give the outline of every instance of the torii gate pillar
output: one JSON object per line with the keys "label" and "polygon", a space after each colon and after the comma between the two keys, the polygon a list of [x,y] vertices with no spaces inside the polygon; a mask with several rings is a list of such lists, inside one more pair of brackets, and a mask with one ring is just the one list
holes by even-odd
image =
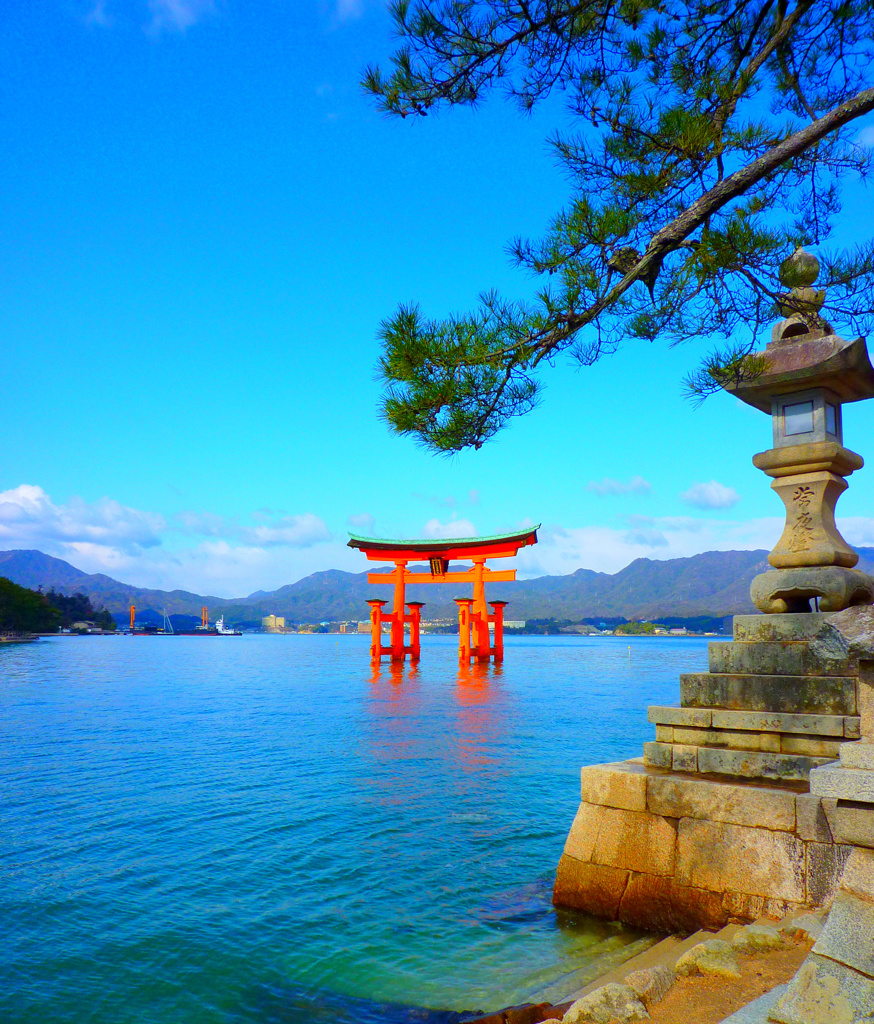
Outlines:
{"label": "torii gate pillar", "polygon": [[[459,606],[459,656],[462,661],[487,661],[492,657],[497,663],[503,659],[503,610],[507,602],[501,601],[490,602],[493,611],[490,615],[485,595],[485,582],[515,581],[515,570],[493,571],[486,566],[487,559],[515,556],[520,548],[536,543],[538,526],[520,533],[479,538],[430,541],[397,541],[351,536],[349,546],[363,550],[369,560],[394,562],[392,573],[368,573],[368,583],[383,585],[394,583],[392,613],[383,612],[384,600],[369,600],[371,629],[371,658],[377,661],[386,654],[394,661],[403,661],[408,653],[414,662],[420,658],[420,636],[421,602],[405,602],[406,583],[473,583],[473,597],[456,600]],[[409,562],[423,556],[429,559],[431,573],[411,573],[407,567]],[[454,559],[469,559],[473,564],[470,570],[449,572],[449,562]],[[382,625],[390,625],[390,643],[382,644]],[[409,624],[410,643],[405,645],[405,628]],[[494,626],[494,645],[491,642],[489,625]]]}

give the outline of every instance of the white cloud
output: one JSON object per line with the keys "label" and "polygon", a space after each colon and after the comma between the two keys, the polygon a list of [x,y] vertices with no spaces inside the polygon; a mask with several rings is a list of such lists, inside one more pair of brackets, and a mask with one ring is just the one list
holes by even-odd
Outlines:
{"label": "white cloud", "polygon": [[331,534],[323,520],[311,512],[300,515],[287,515],[268,523],[262,523],[254,527],[241,527],[240,537],[261,546],[269,546],[282,545],[296,547],[308,547],[331,539]]}
{"label": "white cloud", "polygon": [[149,0],[149,9],[152,15],[150,29],[155,32],[166,30],[184,32],[205,16],[215,13],[215,7],[214,0]]}
{"label": "white cloud", "polygon": [[589,491],[601,494],[611,495],[632,494],[649,494],[652,489],[651,484],[640,476],[635,476],[626,482],[617,479],[605,478],[600,481],[590,481],[586,488]]}
{"label": "white cloud", "polygon": [[76,496],[65,505],[56,505],[42,488],[32,485],[22,485],[0,493],[0,543],[9,548],[53,548],[80,543],[111,547],[131,553],[159,545],[166,523],[162,516],[126,507],[107,496],[89,504]]}
{"label": "white cloud", "polygon": [[[669,559],[689,556],[711,550],[731,550],[772,549],[783,530],[783,519],[778,517],[748,521],[708,520],[691,517],[636,517],[628,519],[627,528],[600,526],[573,528],[550,525],[541,528],[538,544],[521,550],[516,563],[521,577],[568,574],[580,568],[614,574],[638,558]],[[871,533],[874,537],[874,520],[871,520]]]}
{"label": "white cloud", "polygon": [[375,517],[367,512],[362,514],[350,515],[347,520],[347,524],[354,532],[364,536],[375,536]]}
{"label": "white cloud", "polygon": [[239,524],[224,517],[208,512],[185,511],[176,516],[175,521],[183,532],[196,535],[220,537],[229,537],[239,532]]}
{"label": "white cloud", "polygon": [[874,147],[874,125],[867,125],[861,129],[855,141],[861,146],[870,147]]}
{"label": "white cloud", "polygon": [[468,493],[468,502],[471,506],[475,506],[479,505],[480,501],[480,492],[476,489],[471,489]]}
{"label": "white cloud", "polygon": [[690,489],[680,495],[682,501],[693,507],[701,509],[722,509],[731,507],[740,501],[740,495],[733,489],[722,484],[715,480],[694,484]]}
{"label": "white cloud", "polygon": [[422,538],[449,539],[478,536],[478,532],[473,523],[466,519],[450,519],[446,524],[435,518],[426,523],[421,533]]}

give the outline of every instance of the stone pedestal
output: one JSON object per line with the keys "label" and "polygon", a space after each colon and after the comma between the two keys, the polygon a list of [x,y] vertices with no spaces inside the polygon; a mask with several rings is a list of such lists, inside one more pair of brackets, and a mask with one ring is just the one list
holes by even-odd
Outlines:
{"label": "stone pedestal", "polygon": [[825,771],[861,733],[862,715],[874,725],[866,665],[858,651],[868,652],[874,637],[874,608],[856,608],[831,616],[813,613],[735,617],[733,641],[710,644],[710,671],[680,676],[681,705],[648,709],[656,730],[656,740],[645,744],[643,760],[583,768],[581,802],[557,871],[554,902],[654,931],[709,928],[828,905],[851,849],[835,823],[840,797],[809,790],[810,772]]}
{"label": "stone pedestal", "polygon": [[874,743],[858,742],[840,746],[840,761],[812,771],[810,779],[811,794],[833,803],[832,823],[836,836],[851,852],[824,927],[810,954],[770,1013],[769,1019],[780,1024],[837,1024],[841,1022],[870,1021],[874,1016]]}

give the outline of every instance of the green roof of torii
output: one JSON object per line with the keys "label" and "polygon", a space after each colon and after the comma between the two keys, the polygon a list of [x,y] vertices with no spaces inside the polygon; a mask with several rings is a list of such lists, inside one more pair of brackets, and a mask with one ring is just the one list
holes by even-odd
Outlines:
{"label": "green roof of torii", "polygon": [[369,549],[433,551],[454,547],[460,547],[478,545],[498,546],[503,542],[523,541],[533,536],[532,544],[536,542],[536,532],[541,526],[538,524],[527,529],[510,533],[478,537],[421,539],[389,539],[366,537],[350,533],[350,539],[347,546],[364,550]]}

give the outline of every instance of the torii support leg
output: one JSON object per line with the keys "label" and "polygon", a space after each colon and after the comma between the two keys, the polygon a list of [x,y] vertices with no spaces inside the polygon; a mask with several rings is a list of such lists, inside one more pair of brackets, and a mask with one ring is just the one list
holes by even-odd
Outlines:
{"label": "torii support leg", "polygon": [[371,660],[379,661],[383,652],[381,637],[381,630],[383,617],[382,608],[386,602],[382,600],[370,599],[367,602],[371,609],[370,615],[371,629],[371,646],[370,648]]}
{"label": "torii support leg", "polygon": [[471,655],[471,607],[473,603],[472,599],[460,599],[456,598],[455,602],[459,608],[459,658],[462,663],[469,664]]}
{"label": "torii support leg", "polygon": [[407,607],[411,613],[405,618],[410,625],[410,645],[406,650],[410,653],[411,661],[418,661],[420,658],[420,624],[421,610],[424,604],[420,602],[408,602]]}
{"label": "torii support leg", "polygon": [[488,660],[490,656],[489,631],[489,616],[485,596],[484,573],[484,559],[474,559],[473,604],[472,614],[473,630],[473,653],[477,660]]}
{"label": "torii support leg", "polygon": [[489,603],[492,605],[493,615],[489,617],[489,621],[494,622],[494,645],[492,649],[492,653],[496,664],[503,661],[503,626],[504,608],[508,602],[502,601],[494,601]]}
{"label": "torii support leg", "polygon": [[395,562],[394,581],[394,594],[393,609],[391,619],[391,661],[403,661],[405,657],[404,642],[405,596],[405,584],[404,575],[407,564],[406,560],[399,560]]}

